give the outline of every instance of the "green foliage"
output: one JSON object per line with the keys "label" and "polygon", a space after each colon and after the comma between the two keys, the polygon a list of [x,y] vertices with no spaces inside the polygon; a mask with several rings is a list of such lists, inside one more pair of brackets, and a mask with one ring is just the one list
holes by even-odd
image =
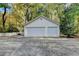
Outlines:
{"label": "green foliage", "polygon": [[[77,25],[75,24],[75,21],[76,21],[75,17],[79,12],[77,12],[77,6],[74,5],[71,5],[70,7],[67,8],[67,9],[65,9],[65,11],[64,11],[64,17],[62,18],[60,23],[61,23],[60,29],[63,34],[67,35],[69,37],[76,34],[78,31],[75,30],[77,29]],[[74,8],[75,7],[75,8]],[[77,12],[77,13],[76,12]]]}
{"label": "green foliage", "polygon": [[19,32],[19,30],[15,27],[11,27],[10,29],[10,27],[5,31],[8,32]]}
{"label": "green foliage", "polygon": [[43,11],[44,7],[44,4],[24,4],[26,8],[25,11],[26,11],[25,15],[26,19],[27,22],[35,18],[36,17],[44,14],[44,9]]}
{"label": "green foliage", "polygon": [[1,31],[5,32],[5,25],[7,18],[6,14],[7,12],[7,8],[11,8],[8,6],[9,5],[5,3],[1,3],[0,6],[1,9],[2,7],[4,11],[2,15],[2,22],[3,30]]}
{"label": "green foliage", "polygon": [[10,8],[7,3],[0,3],[0,8],[5,8],[3,7]]}

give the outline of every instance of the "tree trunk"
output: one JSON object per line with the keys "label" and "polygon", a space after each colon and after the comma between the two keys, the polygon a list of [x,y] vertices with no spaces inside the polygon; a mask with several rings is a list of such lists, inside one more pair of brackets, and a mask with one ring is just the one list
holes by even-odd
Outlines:
{"label": "tree trunk", "polygon": [[4,7],[4,12],[2,16],[2,20],[3,26],[3,32],[5,32],[5,28],[6,16],[6,7]]}
{"label": "tree trunk", "polygon": [[72,38],[72,36],[71,35],[67,35],[67,38]]}

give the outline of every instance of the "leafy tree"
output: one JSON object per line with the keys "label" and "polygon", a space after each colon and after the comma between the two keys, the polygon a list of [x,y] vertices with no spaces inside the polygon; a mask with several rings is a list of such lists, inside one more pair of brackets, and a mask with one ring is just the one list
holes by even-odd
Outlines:
{"label": "leafy tree", "polygon": [[49,18],[58,22],[60,22],[60,19],[62,15],[63,17],[64,5],[65,4],[60,4],[52,3],[54,4],[49,3],[51,4],[45,4],[45,10],[44,15]]}
{"label": "leafy tree", "polygon": [[26,15],[25,13],[26,20],[27,22],[33,19],[38,16],[43,15],[44,9],[43,11],[44,5],[45,4],[38,4],[34,3],[36,4],[24,4],[26,8]]}
{"label": "leafy tree", "polygon": [[76,30],[75,22],[74,15],[73,11],[74,13],[72,6],[73,5],[70,6],[66,8],[65,8],[64,12],[64,16],[62,20],[61,18],[61,24],[60,29],[63,34],[67,35],[67,37],[70,37],[74,35],[75,34],[76,34],[75,28]]}
{"label": "leafy tree", "polygon": [[[13,4],[12,5],[12,13],[9,15],[13,17],[10,17],[11,21],[9,21],[20,31],[22,31],[24,28],[25,16],[25,7],[23,3],[17,3],[19,4],[15,3]],[[13,19],[14,21],[13,23],[12,21]]]}
{"label": "leafy tree", "polygon": [[3,8],[4,10],[2,17],[2,21],[3,29],[3,33],[5,30],[5,25],[7,16],[6,18],[7,7],[8,8],[9,8],[8,4],[0,4],[0,8]]}
{"label": "leafy tree", "polygon": [[75,31],[78,35],[79,31],[79,4],[72,4],[71,9],[72,7],[72,12],[71,10],[74,20],[74,24],[75,22],[74,26],[76,27],[75,30]]}

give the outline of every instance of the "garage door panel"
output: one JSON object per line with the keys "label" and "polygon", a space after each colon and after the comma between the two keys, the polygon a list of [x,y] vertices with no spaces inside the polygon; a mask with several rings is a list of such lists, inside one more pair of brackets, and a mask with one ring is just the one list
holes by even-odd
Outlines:
{"label": "garage door panel", "polygon": [[52,28],[48,28],[47,31],[47,36],[57,36],[58,34],[58,29],[56,28],[50,27]]}
{"label": "garage door panel", "polygon": [[44,28],[27,28],[27,32],[28,36],[44,36]]}

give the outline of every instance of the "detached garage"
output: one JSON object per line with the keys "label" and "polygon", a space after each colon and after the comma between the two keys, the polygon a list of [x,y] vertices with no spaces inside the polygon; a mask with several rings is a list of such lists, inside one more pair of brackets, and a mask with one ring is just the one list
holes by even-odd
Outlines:
{"label": "detached garage", "polygon": [[48,17],[41,16],[39,17],[38,17],[28,23],[24,26],[24,36],[27,37],[59,37],[60,33],[59,24],[53,20],[46,18]]}

